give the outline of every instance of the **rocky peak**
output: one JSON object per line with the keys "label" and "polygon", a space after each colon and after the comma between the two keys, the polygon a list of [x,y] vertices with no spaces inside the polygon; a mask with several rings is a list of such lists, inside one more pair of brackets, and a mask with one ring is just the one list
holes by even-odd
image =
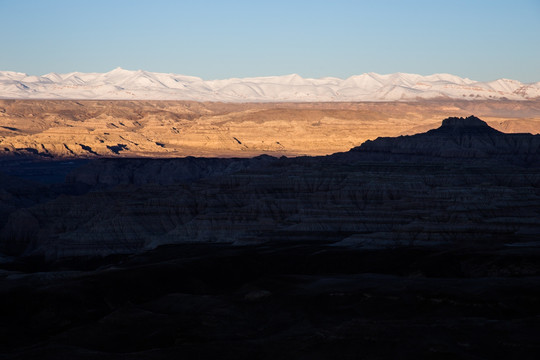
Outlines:
{"label": "rocky peak", "polygon": [[450,117],[443,120],[441,127],[428,132],[428,134],[435,134],[439,135],[444,134],[460,135],[465,134],[502,134],[502,133],[490,127],[487,123],[473,115],[465,118],[461,117]]}
{"label": "rocky peak", "polygon": [[461,117],[451,117],[444,119],[442,123],[442,127],[490,127],[487,123],[473,115],[465,118]]}

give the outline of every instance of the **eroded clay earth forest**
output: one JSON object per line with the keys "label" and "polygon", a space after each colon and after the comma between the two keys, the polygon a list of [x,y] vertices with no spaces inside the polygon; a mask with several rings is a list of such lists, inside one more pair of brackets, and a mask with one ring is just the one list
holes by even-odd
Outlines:
{"label": "eroded clay earth forest", "polygon": [[182,358],[263,359],[511,359],[538,359],[540,350],[540,101],[464,101],[446,100],[376,103],[212,103],[169,101],[102,101],[2,100],[0,108],[0,359],[159,359]]}

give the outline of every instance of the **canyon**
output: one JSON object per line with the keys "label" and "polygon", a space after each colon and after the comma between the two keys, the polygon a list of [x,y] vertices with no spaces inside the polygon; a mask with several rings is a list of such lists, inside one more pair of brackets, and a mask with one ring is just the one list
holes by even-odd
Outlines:
{"label": "canyon", "polygon": [[[538,353],[540,280],[540,136],[536,129],[538,102],[466,102],[273,104],[232,104],[179,102],[45,101],[2,101],[2,145],[5,149],[0,160],[0,312],[2,318],[0,359],[104,358],[153,359],[183,354],[188,357],[255,358],[358,358],[359,354],[368,358],[475,358],[518,357],[532,360]],[[290,131],[272,132],[275,118],[292,125]],[[283,148],[263,148],[262,140],[283,143]],[[192,139],[192,148],[176,141]]]}
{"label": "canyon", "polygon": [[[518,243],[534,239],[539,232],[540,135],[502,133],[490,127],[486,122],[472,116],[467,118],[447,118],[439,128],[420,134],[369,141],[348,151],[321,157],[274,157],[266,155],[250,158],[217,158],[131,159],[121,158],[95,159],[75,168],[53,189],[64,196],[13,211],[21,200],[21,183],[11,180],[14,191],[4,185],[5,199],[15,201],[7,208],[0,232],[0,244],[6,253],[44,256],[53,258],[69,256],[101,256],[138,252],[166,244],[198,242],[223,242],[237,244],[272,242],[279,239],[334,242],[338,243],[390,247],[402,244],[449,244],[455,241]],[[36,191],[27,191],[28,197]]]}

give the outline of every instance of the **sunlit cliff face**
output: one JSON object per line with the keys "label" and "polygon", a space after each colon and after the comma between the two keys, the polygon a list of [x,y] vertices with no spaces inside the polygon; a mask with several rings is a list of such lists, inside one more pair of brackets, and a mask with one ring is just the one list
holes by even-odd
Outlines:
{"label": "sunlit cliff face", "polygon": [[164,101],[13,101],[0,101],[0,155],[34,154],[40,157],[171,157],[192,156],[249,157],[264,154],[293,156],[304,155],[325,155],[346,150],[378,137],[420,133],[439,126],[441,119],[451,116],[477,115],[494,128],[504,132],[540,133],[540,101],[441,101],[374,103],[272,103],[235,104]]}

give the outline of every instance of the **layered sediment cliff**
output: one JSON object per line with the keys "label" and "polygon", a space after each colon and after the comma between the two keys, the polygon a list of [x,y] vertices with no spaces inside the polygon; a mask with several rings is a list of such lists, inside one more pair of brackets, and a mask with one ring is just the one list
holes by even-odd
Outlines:
{"label": "layered sediment cliff", "polygon": [[263,154],[278,156],[317,156],[346,151],[368,140],[383,136],[421,133],[437,127],[442,119],[449,116],[463,116],[474,113],[483,118],[490,126],[507,133],[525,132],[540,133],[540,100],[518,101],[480,101],[436,100],[416,102],[354,103],[255,103],[245,104],[188,102],[184,101],[104,101],[0,100],[0,156],[34,156],[41,159],[127,157],[173,158],[187,156],[210,157],[251,157]]}
{"label": "layered sediment cliff", "polygon": [[2,250],[11,254],[42,255],[53,257],[140,252],[164,244],[200,242],[219,242],[241,244],[289,241],[316,241],[338,245],[382,248],[409,245],[423,245],[491,243],[517,243],[535,241],[540,233],[540,137],[527,134],[505,134],[491,128],[477,117],[445,119],[439,128],[419,135],[377,139],[345,153],[324,157],[279,158],[264,156],[251,159],[215,159],[193,158],[155,160],[149,159],[106,159],[96,160],[78,168],[68,176],[66,186],[83,186],[94,190],[81,195],[64,195],[27,207],[12,201],[13,210],[0,233]]}

